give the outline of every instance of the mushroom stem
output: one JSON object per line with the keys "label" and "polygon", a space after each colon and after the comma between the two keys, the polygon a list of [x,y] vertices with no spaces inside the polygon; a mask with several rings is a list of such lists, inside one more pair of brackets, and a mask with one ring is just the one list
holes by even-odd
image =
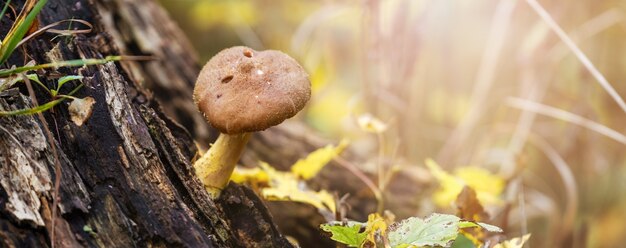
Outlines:
{"label": "mushroom stem", "polygon": [[227,134],[221,133],[218,138],[208,151],[197,160],[193,165],[196,175],[199,177],[212,199],[219,197],[220,192],[226,186],[243,150],[249,139],[251,133],[233,134]]}

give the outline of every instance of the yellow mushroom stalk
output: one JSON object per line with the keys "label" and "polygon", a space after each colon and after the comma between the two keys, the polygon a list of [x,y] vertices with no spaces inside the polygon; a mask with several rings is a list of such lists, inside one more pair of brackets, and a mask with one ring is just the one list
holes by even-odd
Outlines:
{"label": "yellow mushroom stalk", "polygon": [[228,182],[232,173],[233,173],[235,166],[239,159],[250,136],[250,133],[245,133],[235,135],[221,134],[211,148],[199,159],[194,164],[194,168],[196,174],[212,197],[217,197],[222,189]]}

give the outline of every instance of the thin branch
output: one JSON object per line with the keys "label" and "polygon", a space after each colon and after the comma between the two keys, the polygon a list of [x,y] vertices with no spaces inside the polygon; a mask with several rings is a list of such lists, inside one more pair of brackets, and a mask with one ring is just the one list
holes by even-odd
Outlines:
{"label": "thin branch", "polygon": [[574,42],[563,30],[543,7],[535,0],[525,0],[556,34],[567,46],[574,54],[598,82],[620,107],[626,114],[626,104],[619,94],[617,92],[582,51]]}
{"label": "thin branch", "polygon": [[338,156],[333,159],[340,165],[349,171],[358,178],[371,190],[375,197],[377,201],[377,212],[381,214],[384,207],[383,203],[384,204],[381,190],[377,187],[375,183],[362,172],[357,168],[357,166],[350,162],[340,156]]}
{"label": "thin branch", "polygon": [[610,138],[622,144],[626,145],[626,136],[606,126],[572,113],[556,108],[539,103],[519,98],[511,97],[506,102],[509,106],[523,110],[533,112],[558,119],[572,123],[591,130]]}

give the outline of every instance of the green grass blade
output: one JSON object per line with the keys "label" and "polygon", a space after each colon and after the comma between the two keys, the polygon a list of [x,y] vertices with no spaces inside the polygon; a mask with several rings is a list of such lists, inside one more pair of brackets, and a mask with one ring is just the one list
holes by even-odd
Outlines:
{"label": "green grass blade", "polygon": [[66,99],[67,98],[61,98],[56,100],[48,102],[45,104],[32,108],[18,110],[12,111],[0,111],[0,117],[8,116],[21,115],[26,115],[39,113],[47,110],[55,106],[59,103]]}
{"label": "green grass blade", "polygon": [[83,76],[75,75],[71,75],[69,76],[65,76],[58,79],[57,87],[56,91],[58,92],[65,83],[74,80],[78,80],[83,79]]}
{"label": "green grass blade", "polygon": [[11,0],[7,0],[7,1],[4,6],[1,12],[0,13],[0,20],[3,16],[4,18],[4,15],[6,12],[11,2]]}
{"label": "green grass blade", "polygon": [[24,109],[12,111],[0,111],[0,117],[8,116],[21,115],[27,115],[39,113],[47,110],[55,106],[65,100],[73,98],[72,95],[74,94],[84,86],[80,84],[69,93],[68,96],[60,95],[58,99],[51,101],[33,108]]}
{"label": "green grass blade", "polygon": [[[44,85],[40,80],[36,74],[29,74],[25,76],[31,81],[33,81],[35,82],[44,89],[49,92],[50,92],[47,86]],[[18,81],[23,81],[23,78],[20,77]]]}
{"label": "green grass blade", "polygon": [[20,67],[9,69],[0,70],[0,77],[5,77],[22,72],[34,70],[51,68],[62,67],[75,67],[88,65],[92,65],[103,64],[113,61],[118,61],[122,60],[122,56],[108,56],[103,59],[88,59],[70,60],[37,65]]}
{"label": "green grass blade", "polygon": [[[23,20],[18,19],[14,25],[5,38],[1,47],[0,48],[0,64],[4,63],[10,56],[19,43],[28,31],[37,16],[43,7],[47,2],[47,0],[39,0],[32,9]],[[23,11],[29,11],[24,9]]]}

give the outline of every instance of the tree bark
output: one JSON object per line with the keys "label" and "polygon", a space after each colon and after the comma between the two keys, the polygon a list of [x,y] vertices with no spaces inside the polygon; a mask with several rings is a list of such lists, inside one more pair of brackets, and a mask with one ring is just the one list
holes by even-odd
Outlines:
{"label": "tree bark", "polygon": [[[181,32],[160,7],[150,0],[50,0],[39,15],[39,27],[61,20],[79,18],[93,24],[93,32],[69,37],[57,37],[53,34],[45,34],[27,43],[22,51],[15,53],[7,64],[21,66],[33,59],[37,64],[73,59],[102,58],[108,55],[148,55],[156,57],[156,61],[142,62],[127,61],[77,68],[64,68],[36,72],[45,85],[54,89],[57,75],[82,75],[84,87],[76,93],[76,97],[93,97],[95,102],[91,116],[82,127],[71,122],[66,101],[40,115],[0,116],[0,247],[47,247],[53,244],[58,247],[283,247],[292,246],[277,230],[267,209],[254,193],[245,187],[231,184],[217,201],[213,202],[195,176],[190,162],[197,152],[190,131],[205,147],[216,135],[196,111],[191,99],[191,91],[199,66],[190,46]],[[21,86],[0,93],[0,110],[6,111],[33,107],[32,97],[36,98],[40,104],[51,100],[46,92],[34,84],[34,96],[30,96],[25,86]],[[58,206],[54,205],[55,166],[59,162],[61,170]],[[6,33],[14,17],[10,14],[2,18],[0,29]],[[63,91],[78,86],[76,82],[67,83]],[[24,1],[13,1],[17,10]],[[58,216],[53,216],[54,208],[58,209]]]}

